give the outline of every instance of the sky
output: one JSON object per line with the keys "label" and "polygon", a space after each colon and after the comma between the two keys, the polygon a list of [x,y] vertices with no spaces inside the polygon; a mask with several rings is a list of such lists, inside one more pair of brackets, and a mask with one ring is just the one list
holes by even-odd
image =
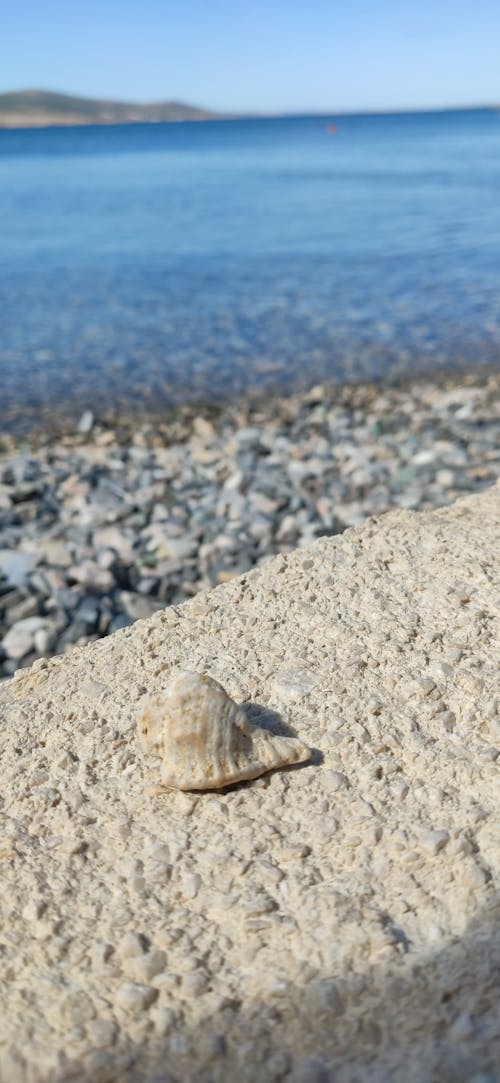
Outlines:
{"label": "sky", "polygon": [[337,0],[162,0],[3,0],[0,48],[0,91],[34,88],[142,102],[174,99],[224,112],[328,112],[425,108],[500,103],[500,0]]}

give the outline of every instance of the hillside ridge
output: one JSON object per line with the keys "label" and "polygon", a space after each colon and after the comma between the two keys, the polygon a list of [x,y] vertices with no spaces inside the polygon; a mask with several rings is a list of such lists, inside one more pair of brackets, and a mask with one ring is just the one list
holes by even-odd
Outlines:
{"label": "hillside ridge", "polygon": [[151,123],[192,120],[208,120],[219,115],[199,107],[175,101],[164,101],[146,104],[118,101],[110,99],[95,99],[36,89],[31,89],[0,94],[0,127],[12,128],[131,123]]}

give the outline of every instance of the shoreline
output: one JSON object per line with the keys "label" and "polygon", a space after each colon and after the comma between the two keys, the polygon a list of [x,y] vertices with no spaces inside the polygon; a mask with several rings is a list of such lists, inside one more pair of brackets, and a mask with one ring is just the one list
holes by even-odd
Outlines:
{"label": "shoreline", "polygon": [[500,476],[500,374],[475,371],[446,378],[417,380],[396,384],[321,385],[287,396],[241,398],[229,404],[190,405],[141,420],[127,416],[107,422],[88,411],[64,434],[39,433],[30,439],[6,434],[0,442],[0,679],[40,658],[65,652],[242,574],[276,554],[286,553],[396,508],[418,510],[447,505],[466,494],[483,491]]}
{"label": "shoreline", "polygon": [[[423,108],[415,107],[403,109],[343,110],[261,113],[257,112],[231,113],[220,113],[178,103],[181,107],[192,111],[192,115],[164,117],[130,116],[122,120],[115,117],[94,117],[86,115],[43,112],[19,114],[5,110],[0,116],[0,131],[34,131],[64,128],[97,127],[122,127],[144,125],[182,124],[253,121],[276,121],[306,119],[316,120],[324,122],[355,118],[378,118],[426,116],[472,113],[495,113],[500,111],[500,105],[493,103],[465,105],[445,105]],[[156,104],[140,103],[131,104],[116,102],[111,104],[134,111],[158,109],[175,103],[162,103]],[[92,104],[96,103],[94,99],[87,99]],[[72,96],[61,95],[71,100]]]}
{"label": "shoreline", "polygon": [[497,377],[500,371],[498,363],[486,362],[472,366],[465,361],[460,366],[446,365],[439,369],[421,368],[412,376],[395,371],[382,375],[378,379],[361,375],[357,378],[313,379],[301,385],[278,388],[271,387],[239,389],[224,397],[209,398],[202,395],[196,398],[174,399],[169,403],[166,398],[158,406],[146,405],[144,400],[134,403],[123,401],[99,411],[89,396],[81,397],[79,403],[68,400],[64,403],[55,401],[49,412],[43,404],[9,406],[5,416],[0,419],[0,454],[24,442],[37,447],[53,440],[71,438],[77,434],[80,421],[85,414],[92,413],[93,427],[117,430],[123,438],[131,436],[138,426],[159,427],[200,414],[216,419],[233,410],[261,411],[273,402],[280,403],[305,397],[320,386],[328,397],[348,401],[358,393],[367,396],[380,394],[383,390],[410,393],[419,386],[430,385],[443,389],[474,386]]}

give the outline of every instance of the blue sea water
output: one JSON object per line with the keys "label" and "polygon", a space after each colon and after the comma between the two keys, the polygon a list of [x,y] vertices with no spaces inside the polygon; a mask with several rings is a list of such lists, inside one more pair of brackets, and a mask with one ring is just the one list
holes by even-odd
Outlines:
{"label": "blue sea water", "polygon": [[392,377],[466,365],[497,363],[500,357],[500,112],[482,110],[428,114],[289,118],[38,130],[0,131],[0,375],[4,424],[17,411],[70,413],[90,407],[157,406],[186,400],[227,397],[246,390],[287,389],[323,380]]}

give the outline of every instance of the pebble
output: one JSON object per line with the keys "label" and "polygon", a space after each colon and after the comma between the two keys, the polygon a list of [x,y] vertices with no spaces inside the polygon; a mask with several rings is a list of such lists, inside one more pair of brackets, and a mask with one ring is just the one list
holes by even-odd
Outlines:
{"label": "pebble", "polygon": [[126,982],[119,987],[116,993],[116,1002],[119,1008],[128,1013],[136,1013],[144,1011],[152,1005],[157,998],[158,994],[157,990],[149,986],[135,983]]}
{"label": "pebble", "polygon": [[64,1009],[65,1019],[69,1026],[79,1026],[88,1022],[93,1019],[96,1013],[94,1004],[89,996],[81,990],[78,990],[68,993],[65,1000]]}
{"label": "pebble", "polygon": [[[208,419],[189,406],[178,411],[174,419],[145,419],[139,428],[125,417],[107,426],[90,406],[84,409],[77,427],[63,436],[46,434],[31,444],[6,434],[0,442],[0,680],[44,657],[126,628],[130,623],[240,575],[274,555],[334,533],[397,507],[418,509],[450,504],[461,495],[490,486],[499,474],[500,377],[494,374],[479,382],[473,371],[438,383],[426,379],[399,388],[369,385],[324,387],[286,397],[244,401],[212,409]],[[292,699],[308,696],[314,679],[306,671],[286,665],[280,682]],[[415,692],[421,699],[438,695],[430,676],[422,676]],[[471,605],[467,582],[453,587],[458,607]],[[453,679],[452,667],[443,662],[434,672],[437,681]]]}
{"label": "pebble", "polygon": [[140,957],[146,952],[146,945],[143,937],[131,932],[127,932],[117,946],[116,951],[121,960]]}
{"label": "pebble", "polygon": [[[0,575],[3,576],[8,584],[14,586],[24,586],[27,580],[28,575],[31,570],[37,564],[37,558],[35,554],[19,551],[16,549],[7,548],[5,549],[0,549]],[[14,483],[9,489],[17,490],[17,486]]]}
{"label": "pebble", "polygon": [[166,954],[162,951],[153,951],[142,955],[128,958],[124,964],[125,974],[139,984],[146,984],[159,974],[165,970],[166,962]]}
{"label": "pebble", "polygon": [[349,782],[347,777],[344,773],[332,770],[324,771],[324,776],[326,788],[334,792],[345,790],[349,788]]}
{"label": "pebble", "polygon": [[181,993],[187,997],[197,997],[202,995],[206,992],[208,985],[207,974],[203,971],[198,969],[183,975],[181,983]]}
{"label": "pebble", "polygon": [[152,1018],[156,1032],[161,1037],[166,1037],[173,1027],[175,1020],[175,1016],[172,1010],[165,1007],[156,1007],[151,1013]]}
{"label": "pebble", "polygon": [[31,649],[32,645],[32,636],[18,624],[14,624],[2,639],[2,648],[4,653],[8,659],[19,659],[26,655]]}
{"label": "pebble", "polygon": [[431,830],[425,829],[420,832],[420,837],[422,845],[432,856],[436,856],[448,843],[450,837],[448,832],[444,830]]}
{"label": "pebble", "polygon": [[91,432],[93,426],[94,420],[94,415],[90,409],[85,410],[80,419],[78,426],[78,432],[85,435]]}
{"label": "pebble", "polygon": [[300,1060],[294,1067],[290,1077],[291,1083],[333,1083],[333,1075],[322,1061],[315,1057],[308,1057]]}

